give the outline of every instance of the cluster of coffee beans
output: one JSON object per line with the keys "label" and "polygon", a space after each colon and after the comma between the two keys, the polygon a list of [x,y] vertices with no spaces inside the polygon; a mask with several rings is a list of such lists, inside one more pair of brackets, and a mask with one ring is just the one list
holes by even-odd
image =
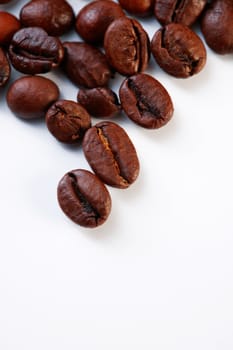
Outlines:
{"label": "cluster of coffee beans", "polygon": [[[137,178],[140,168],[137,153],[133,144],[125,130],[115,122],[104,120],[92,126],[91,116],[98,117],[111,118],[122,110],[134,122],[140,126],[149,129],[159,128],[168,123],[173,114],[174,108],[170,95],[162,84],[153,77],[144,72],[152,55],[159,66],[167,73],[177,78],[187,78],[198,73],[204,68],[206,61],[206,49],[201,39],[190,27],[200,19],[202,32],[207,43],[211,49],[220,54],[233,53],[233,0],[196,1],[158,0],[119,0],[119,3],[109,0],[98,0],[90,2],[76,14],[67,0],[33,0],[26,3],[20,11],[19,19],[7,11],[0,11],[0,87],[6,86],[11,74],[11,67],[24,74],[7,88],[7,103],[11,111],[19,117],[27,120],[44,117],[49,131],[60,142],[71,144],[81,141],[84,154],[94,173],[83,169],[71,170],[59,181],[57,194],[60,207],[69,218],[78,224],[87,227],[97,227],[108,218],[111,208],[111,198],[106,185],[121,188],[128,188]],[[60,90],[53,81],[40,75],[55,69],[61,69],[79,89],[76,101],[59,99]],[[155,32],[151,41],[140,22],[140,16],[154,15],[161,25],[160,29]],[[118,95],[108,87],[109,80],[114,77],[115,71],[123,76]],[[82,37],[83,41],[62,41],[59,37],[73,28]],[[0,0],[0,4],[5,4],[13,0]]]}

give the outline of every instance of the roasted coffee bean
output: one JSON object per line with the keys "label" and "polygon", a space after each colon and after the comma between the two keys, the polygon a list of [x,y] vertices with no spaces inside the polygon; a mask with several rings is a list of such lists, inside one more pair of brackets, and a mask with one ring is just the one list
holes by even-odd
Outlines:
{"label": "roasted coffee bean", "polygon": [[154,10],[155,16],[159,22],[163,25],[168,24],[172,22],[180,23],[184,25],[191,26],[198,19],[202,12],[208,0],[185,0],[181,1],[175,0],[155,0]]}
{"label": "roasted coffee bean", "polygon": [[44,117],[46,112],[52,103],[54,103],[59,97],[59,90],[56,84],[50,80],[44,77],[38,76],[24,76],[14,81],[14,82],[10,87],[7,93],[7,101],[8,105],[12,112],[21,118],[26,119],[32,119],[42,117]]}
{"label": "roasted coffee bean", "polygon": [[0,46],[0,87],[5,86],[7,82],[9,79],[11,71],[10,65],[3,49]]}
{"label": "roasted coffee bean", "polygon": [[210,48],[219,54],[227,54],[233,52],[233,0],[213,0],[208,6],[202,18],[201,27],[206,42]]}
{"label": "roasted coffee bean", "polygon": [[86,110],[80,104],[73,101],[67,100],[58,100],[49,108],[46,114],[46,123],[49,130],[55,138],[61,142],[68,143],[74,143],[82,139],[85,132],[91,125],[91,120],[90,116]]}
{"label": "roasted coffee bean", "polygon": [[105,185],[99,180],[97,176],[86,170],[78,169],[69,172],[61,179],[58,185],[57,194],[59,204],[64,213],[75,223],[88,228],[94,228],[104,223],[110,214],[111,208],[111,197]]}
{"label": "roasted coffee bean", "polygon": [[14,33],[20,29],[21,25],[20,26],[20,21],[13,15],[9,13],[4,11],[0,11],[0,45],[8,45],[10,42]]}
{"label": "roasted coffee bean", "polygon": [[11,68],[9,62],[5,53],[3,49],[0,46],[0,87],[5,86],[8,81],[10,77],[11,72]]}
{"label": "roasted coffee bean", "polygon": [[15,33],[12,39],[11,43],[9,47],[9,54],[10,60],[15,69],[23,73],[28,74],[34,74],[45,73],[58,66],[62,60],[64,52],[63,47],[59,39],[55,37],[49,36],[46,31],[41,28],[37,27],[30,27],[21,29]]}
{"label": "roasted coffee bean", "polygon": [[147,34],[141,25],[137,20],[126,17],[121,17],[111,23],[107,30],[105,34],[104,42],[104,46],[107,58],[110,64],[115,70],[124,75],[132,75],[136,73],[141,72],[145,70],[148,64],[149,58],[149,39]]}
{"label": "roasted coffee bean", "polygon": [[112,90],[102,87],[97,88],[89,89],[79,89],[77,98],[78,100],[92,116],[97,117],[112,117],[122,109],[119,103],[117,95]]}
{"label": "roasted coffee bean", "polygon": [[187,78],[201,71],[205,65],[206,61],[206,50],[204,44],[197,34],[188,27],[177,23],[171,23],[157,31],[154,35],[151,42],[151,51],[155,59],[161,68],[169,74],[178,78]]}
{"label": "roasted coffee bean", "polygon": [[125,79],[122,84],[119,91],[122,108],[128,117],[137,124],[145,128],[152,129],[159,128],[165,125],[171,119],[174,110],[171,98],[167,91],[161,83],[148,74],[141,73]]}
{"label": "roasted coffee bean", "polygon": [[153,9],[154,0],[119,0],[119,2],[123,9],[124,9],[130,13],[140,16],[145,16],[151,14]]}
{"label": "roasted coffee bean", "polygon": [[112,73],[105,56],[100,50],[88,44],[80,42],[66,42],[63,44],[65,51],[63,66],[64,70],[71,81],[76,85],[85,87],[90,88],[107,85]]}
{"label": "roasted coffee bean", "polygon": [[100,122],[91,128],[85,133],[83,141],[83,149],[87,160],[98,177],[105,183],[114,187],[121,188],[126,188],[136,180],[139,172],[139,162],[135,148],[127,133],[118,125],[112,122],[107,121],[105,122]]}
{"label": "roasted coffee bean", "polygon": [[58,0],[54,1],[48,0],[32,0],[24,5],[20,12],[20,21],[24,27],[34,27],[34,26],[43,28],[49,35],[56,36],[60,36],[69,30],[70,30],[74,22],[75,16],[72,8],[67,1],[63,0]]}
{"label": "roasted coffee bean", "polygon": [[110,24],[112,22],[116,19],[125,15],[121,7],[116,3],[112,1],[106,0],[98,0],[90,3],[83,7],[77,16],[75,26],[76,30],[81,37],[88,43],[93,44],[101,44],[103,41],[105,32],[107,28]]}

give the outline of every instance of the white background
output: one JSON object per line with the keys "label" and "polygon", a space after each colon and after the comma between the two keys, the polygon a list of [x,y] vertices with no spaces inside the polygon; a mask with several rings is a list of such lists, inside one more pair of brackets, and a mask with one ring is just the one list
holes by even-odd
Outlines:
{"label": "white background", "polygon": [[[0,91],[0,147],[1,151],[0,200],[0,350],[120,350],[233,350],[233,224],[232,220],[233,182],[232,154],[233,150],[233,116],[232,105],[233,59],[232,55],[221,57],[207,48],[208,61],[202,73],[188,79],[175,79],[159,69],[152,57],[147,72],[155,77],[167,88],[174,102],[175,112],[170,123],[158,130],[145,130],[134,124],[123,115],[115,120],[126,129],[136,147],[141,165],[140,177],[128,190],[108,188],[112,196],[112,212],[107,222],[99,228],[90,230],[75,225],[65,216],[58,206],[56,198],[57,183],[67,171],[77,168],[89,169],[81,149],[60,144],[47,131],[44,120],[36,122],[25,122],[14,116],[8,109],[5,102],[5,93],[11,82],[21,74],[13,72],[11,81],[5,89]],[[57,81],[61,90],[61,97],[76,100],[77,90],[63,75],[56,72],[45,75]],[[151,37],[159,26],[155,18],[141,21]],[[19,9],[27,2],[19,0],[0,7],[19,15]],[[88,2],[71,0],[75,13]],[[74,31],[61,39],[81,40]],[[123,78],[118,75],[112,86],[116,92]]]}

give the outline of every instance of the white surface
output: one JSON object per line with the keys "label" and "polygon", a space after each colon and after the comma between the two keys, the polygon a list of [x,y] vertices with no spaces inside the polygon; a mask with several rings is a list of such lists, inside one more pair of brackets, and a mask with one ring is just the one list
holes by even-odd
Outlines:
{"label": "white surface", "polygon": [[[184,80],[175,79],[160,70],[152,58],[147,72],[151,73],[167,88],[174,102],[175,110],[174,116],[168,125],[158,130],[145,130],[135,125],[125,117],[118,118],[120,125],[124,127],[136,146],[141,164],[141,171],[138,180],[127,190],[109,189],[112,196],[112,210],[109,220],[98,229],[90,230],[77,226],[67,219],[59,208],[56,199],[56,186],[63,174],[72,169],[89,167],[80,149],[60,145],[49,133],[43,121],[32,123],[22,121],[11,114],[4,101],[4,92],[1,91],[0,136],[1,159],[0,188],[0,350],[78,350],[156,350],[233,350],[233,224],[232,220],[233,176],[232,158],[233,146],[233,121],[232,98],[233,65],[232,56],[221,57],[207,49],[208,59],[205,69],[194,77]],[[46,74],[59,84],[64,98],[76,99],[77,88],[61,75]],[[151,38],[159,25],[154,19],[142,21]],[[15,15],[26,1],[19,1],[14,5],[0,6],[0,9],[14,10]],[[88,1],[71,2],[76,13]],[[121,77],[112,86],[117,92]],[[64,38],[80,39],[74,33]]]}

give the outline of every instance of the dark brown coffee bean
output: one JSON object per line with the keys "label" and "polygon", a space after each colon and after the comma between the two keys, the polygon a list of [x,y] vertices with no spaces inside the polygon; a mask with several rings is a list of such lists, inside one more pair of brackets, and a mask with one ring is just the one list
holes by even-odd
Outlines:
{"label": "dark brown coffee bean", "polygon": [[75,223],[88,228],[94,228],[104,223],[107,219],[111,210],[111,197],[105,185],[93,174],[86,170],[79,169],[68,172],[61,180],[58,185],[57,194],[59,204],[64,213]]}
{"label": "dark brown coffee bean", "polygon": [[46,120],[47,126],[49,130],[55,138],[61,142],[68,143],[74,143],[82,139],[85,132],[91,125],[91,120],[90,116],[86,110],[79,104],[73,101],[67,100],[59,100],[54,103],[48,110],[46,114]]}
{"label": "dark brown coffee bean", "polygon": [[111,90],[103,87],[88,89],[79,89],[77,98],[79,102],[83,105],[90,114],[95,117],[112,117],[121,110],[117,95]]}
{"label": "dark brown coffee bean", "polygon": [[8,45],[10,42],[15,32],[19,30],[21,25],[20,26],[20,21],[13,15],[9,13],[4,11],[0,11],[0,45]]}
{"label": "dark brown coffee bean", "polygon": [[32,119],[42,117],[44,117],[47,110],[53,102],[54,103],[59,97],[59,90],[56,84],[50,80],[44,77],[36,76],[25,76],[16,80],[10,87],[7,93],[7,102],[9,107],[13,113],[24,119]]}
{"label": "dark brown coffee bean", "polygon": [[71,81],[76,85],[85,87],[90,88],[107,85],[112,73],[105,56],[100,50],[88,44],[80,42],[66,42],[63,44],[65,51],[63,66],[64,70]]}
{"label": "dark brown coffee bean", "polygon": [[206,42],[210,48],[219,54],[227,54],[233,52],[233,0],[213,0],[209,5],[204,13],[201,24],[201,28]]}
{"label": "dark brown coffee bean", "polygon": [[94,171],[103,182],[114,187],[121,188],[126,188],[136,180],[139,172],[139,162],[135,148],[127,133],[118,125],[112,122],[107,121],[105,122],[100,122],[86,132],[83,141],[83,149],[87,160]]}
{"label": "dark brown coffee bean", "polygon": [[192,31],[189,27],[176,23],[171,23],[157,31],[154,35],[151,42],[151,51],[155,59],[161,68],[169,74],[178,78],[187,78],[201,71],[205,65],[206,61],[206,50],[204,44],[197,34]]}
{"label": "dark brown coffee bean", "polygon": [[123,9],[124,9],[130,13],[140,16],[145,16],[151,14],[153,9],[154,0],[119,0],[119,2]]}
{"label": "dark brown coffee bean", "polygon": [[113,21],[106,31],[104,41],[104,46],[107,58],[110,64],[115,70],[124,75],[132,75],[138,72],[141,72],[145,70],[148,64],[149,58],[149,39],[147,34],[141,25],[137,20],[126,17],[122,17],[114,21]]}
{"label": "dark brown coffee bean", "polygon": [[75,19],[73,10],[67,1],[63,0],[58,0],[54,1],[48,0],[32,0],[24,5],[20,12],[20,21],[24,27],[34,27],[34,26],[43,28],[49,35],[56,36],[61,36],[66,32],[71,29]]}
{"label": "dark brown coffee bean", "polygon": [[103,41],[105,32],[107,28],[110,24],[112,22],[116,19],[125,15],[121,7],[116,3],[112,1],[106,0],[96,0],[98,1],[93,1],[82,8],[78,14],[76,20],[75,26],[78,33],[85,41],[91,44],[101,44]]}
{"label": "dark brown coffee bean", "polygon": [[64,52],[63,47],[59,39],[55,37],[49,36],[42,28],[36,27],[30,27],[21,29],[15,33],[12,39],[11,43],[9,47],[9,57],[11,62],[15,69],[23,73],[28,74],[35,74],[44,73],[49,71],[53,68],[57,67],[60,63],[63,57]]}
{"label": "dark brown coffee bean", "polygon": [[120,88],[120,98],[123,109],[128,117],[137,124],[145,128],[152,129],[159,128],[165,125],[171,119],[174,110],[172,101],[167,91],[160,82],[159,82],[150,75],[141,73],[125,79]]}
{"label": "dark brown coffee bean", "polygon": [[10,65],[3,49],[0,46],[0,87],[5,86],[8,81],[10,76],[11,70]]}
{"label": "dark brown coffee bean", "polygon": [[181,1],[175,0],[155,0],[154,10],[155,16],[162,25],[168,24],[172,22],[180,23],[184,25],[191,26],[198,18],[201,14],[208,0],[185,0]]}

